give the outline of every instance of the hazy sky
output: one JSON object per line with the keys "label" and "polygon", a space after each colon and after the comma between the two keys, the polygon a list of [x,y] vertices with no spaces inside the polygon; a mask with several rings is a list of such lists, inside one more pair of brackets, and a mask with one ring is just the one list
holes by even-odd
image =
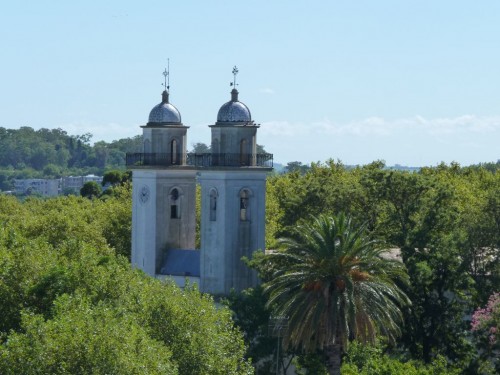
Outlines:
{"label": "hazy sky", "polygon": [[0,8],[0,127],[61,128],[74,135],[92,132],[94,141],[108,141],[140,134],[152,107],[161,101],[163,71],[170,57],[170,100],[181,112],[183,124],[190,126],[187,142],[210,142],[209,125],[215,122],[219,107],[230,98],[231,69],[237,64],[240,98],[250,109],[254,120],[259,123],[258,142],[273,154],[275,162],[341,160],[346,164],[364,164],[379,159],[391,164],[418,166],[456,161],[464,165],[500,159],[500,0],[445,0],[285,1],[259,0],[245,1],[5,1]]}

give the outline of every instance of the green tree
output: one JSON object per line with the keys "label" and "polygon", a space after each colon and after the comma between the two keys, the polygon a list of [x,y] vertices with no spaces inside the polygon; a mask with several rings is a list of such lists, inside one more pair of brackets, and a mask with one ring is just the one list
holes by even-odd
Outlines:
{"label": "green tree", "polygon": [[114,255],[125,251],[117,239],[123,238],[130,245],[130,188],[125,185],[114,188],[117,194],[105,201],[74,197],[62,197],[44,200],[29,198],[22,203],[10,196],[0,196],[0,310],[0,374],[76,373],[85,374],[137,374],[141,373],[222,374],[244,375],[253,373],[250,363],[244,357],[246,350],[241,333],[233,324],[229,310],[215,304],[210,296],[203,295],[193,286],[181,290],[171,282],[154,279],[137,270],[133,270],[125,257]]}
{"label": "green tree", "polygon": [[392,229],[387,231],[387,241],[401,248],[402,256],[410,277],[410,282],[407,292],[413,303],[413,308],[405,314],[405,330],[401,340],[411,352],[413,357],[431,363],[439,354],[466,369],[472,357],[473,351],[467,336],[467,327],[464,318],[470,311],[472,296],[476,293],[469,270],[468,249],[463,244],[473,226],[467,216],[476,216],[469,204],[475,205],[473,196],[477,194],[469,190],[471,181],[455,163],[450,166],[443,165],[430,169],[425,168],[419,173],[391,172],[386,180],[386,189],[384,198],[388,204],[385,226]]}
{"label": "green tree", "polygon": [[90,173],[103,174],[106,169],[112,168],[121,170],[125,168],[125,152],[142,152],[142,136],[122,139],[109,143],[102,141],[97,142],[93,145],[90,144],[91,134],[71,136],[61,129],[45,129],[35,130],[30,127],[25,126],[18,129],[10,129],[0,128],[0,168],[6,168],[10,165],[20,169],[26,169],[31,171],[31,176],[16,176],[16,178],[27,178],[32,177],[36,174],[38,178],[49,177],[53,175],[84,175]]}
{"label": "green tree", "polygon": [[106,186],[108,184],[112,186],[116,185],[121,183],[123,179],[123,174],[121,171],[117,170],[113,170],[106,172],[103,177],[102,186]]}
{"label": "green tree", "polygon": [[97,182],[93,181],[87,181],[80,190],[80,193],[82,197],[86,197],[90,199],[96,197],[97,197],[102,193],[102,189],[100,185]]}
{"label": "green tree", "polygon": [[0,350],[0,372],[5,375],[26,374],[104,374],[178,374],[177,367],[173,360],[171,351],[164,345],[148,336],[147,331],[136,322],[131,315],[126,315],[105,305],[92,306],[87,299],[80,296],[71,297],[66,294],[55,303],[53,319],[45,321],[41,315],[23,313],[23,332],[11,334],[7,343]]}
{"label": "green tree", "polygon": [[349,347],[342,368],[342,375],[459,375],[461,371],[450,367],[444,357],[440,356],[436,358],[432,365],[426,365],[422,362],[418,361],[414,361],[402,360],[397,357],[393,357],[383,352],[383,346],[378,342],[374,345],[366,345],[357,341],[353,341]]}
{"label": "green tree", "polygon": [[343,214],[331,217],[321,215],[310,223],[299,225],[294,233],[293,238],[285,238],[280,241],[284,249],[264,257],[261,264],[272,269],[272,278],[264,284],[265,292],[269,295],[268,306],[272,309],[275,316],[287,317],[289,325],[285,333],[284,346],[300,347],[308,351],[323,350],[327,358],[326,364],[330,374],[340,374],[341,355],[349,339],[356,337],[364,341],[373,341],[378,332],[393,338],[400,333],[399,325],[402,321],[402,306],[410,303],[403,291],[398,287],[398,283],[406,283],[407,277],[403,264],[383,257],[383,250],[376,247],[376,243],[368,238],[365,232],[365,226],[355,227],[350,218]]}
{"label": "green tree", "polygon": [[113,247],[116,253],[124,256],[130,259],[131,253],[131,238],[132,216],[132,185],[128,182],[108,189],[112,194],[101,204],[94,208],[98,219],[102,233],[106,240],[109,246]]}
{"label": "green tree", "polygon": [[191,152],[196,153],[210,153],[211,151],[211,147],[205,143],[199,142],[197,143],[192,144],[192,148]]}
{"label": "green tree", "polygon": [[[234,291],[230,294],[224,302],[233,312],[233,319],[244,334],[245,341],[247,345],[247,357],[252,358],[252,363],[258,374],[275,374],[276,365],[277,337],[272,337],[269,333],[269,325],[270,311],[264,307],[268,299],[263,294],[262,286],[247,289],[239,293]],[[286,368],[286,364],[283,363],[283,357],[294,357],[288,353],[284,355],[281,349],[279,361],[282,368]]]}
{"label": "green tree", "polygon": [[264,154],[268,152],[265,150],[265,146],[257,144],[256,146],[256,150],[257,154]]}
{"label": "green tree", "polygon": [[297,171],[303,174],[309,170],[311,168],[307,165],[303,165],[302,162],[298,161],[294,161],[292,162],[288,162],[285,168],[285,171],[289,173],[289,172],[293,172]]}
{"label": "green tree", "polygon": [[43,172],[44,177],[49,178],[57,178],[61,177],[61,169],[58,165],[52,164],[48,164],[44,167]]}

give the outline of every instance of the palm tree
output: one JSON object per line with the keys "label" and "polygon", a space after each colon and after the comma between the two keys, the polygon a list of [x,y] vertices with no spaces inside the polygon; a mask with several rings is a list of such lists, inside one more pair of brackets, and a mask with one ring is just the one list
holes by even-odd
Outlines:
{"label": "palm tree", "polygon": [[323,350],[327,359],[327,367],[330,374],[340,374],[341,355],[349,340],[356,338],[362,341],[373,341],[377,333],[393,338],[400,333],[399,325],[402,320],[401,306],[411,303],[404,292],[398,287],[397,283],[407,283],[407,276],[403,263],[382,257],[384,250],[377,247],[375,242],[368,238],[365,226],[355,227],[348,216],[342,214],[332,217],[321,215],[309,224],[298,225],[292,238],[280,239],[282,249],[265,257],[265,262],[273,271],[271,279],[264,284],[264,290],[269,296],[267,306],[271,308],[274,315],[288,318],[288,326],[283,343],[285,347],[290,346],[307,350]]}

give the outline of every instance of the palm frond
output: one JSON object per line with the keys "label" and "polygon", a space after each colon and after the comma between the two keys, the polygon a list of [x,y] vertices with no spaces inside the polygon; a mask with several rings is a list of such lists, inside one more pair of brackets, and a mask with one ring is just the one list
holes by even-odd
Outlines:
{"label": "palm frond", "polygon": [[381,257],[383,250],[366,233],[366,224],[356,227],[348,216],[341,214],[333,217],[321,215],[297,227],[291,238],[283,238],[279,240],[280,250],[266,257],[273,271],[273,279],[264,284],[264,290],[269,296],[267,306],[272,309],[275,316],[288,317],[288,328],[285,333],[284,344],[311,350],[328,346],[335,340],[340,340],[345,346],[349,338],[357,337],[364,341],[372,341],[378,331],[392,339],[400,334],[402,321],[402,306],[409,304],[409,299],[399,287],[397,283],[408,283],[408,278],[404,266],[399,262]]}

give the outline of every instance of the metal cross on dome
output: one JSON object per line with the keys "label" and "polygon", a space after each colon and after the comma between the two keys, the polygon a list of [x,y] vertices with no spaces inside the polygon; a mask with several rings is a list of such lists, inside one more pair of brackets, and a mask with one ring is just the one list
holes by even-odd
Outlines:
{"label": "metal cross on dome", "polygon": [[238,70],[237,66],[235,65],[233,68],[232,72],[234,77],[233,80],[234,81],[230,83],[230,86],[232,86],[236,87],[237,85],[236,81],[236,77],[239,71]]}
{"label": "metal cross on dome", "polygon": [[165,88],[165,90],[169,90],[169,58],[167,61],[167,67],[162,74],[164,75],[165,82],[162,84]]}

